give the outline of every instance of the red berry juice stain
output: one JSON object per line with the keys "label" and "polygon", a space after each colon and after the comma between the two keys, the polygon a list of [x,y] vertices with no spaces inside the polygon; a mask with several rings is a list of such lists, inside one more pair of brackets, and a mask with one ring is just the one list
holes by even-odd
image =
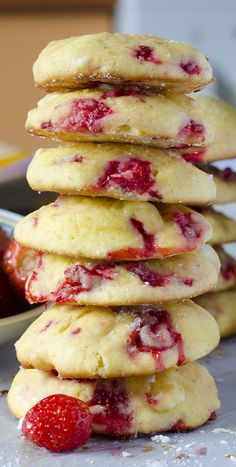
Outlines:
{"label": "red berry juice stain", "polygon": [[131,55],[142,63],[145,62],[150,62],[158,65],[162,63],[162,61],[157,56],[155,52],[151,47],[143,45],[139,45],[141,46],[137,46],[133,51],[132,49]]}
{"label": "red berry juice stain", "polygon": [[136,193],[140,195],[146,194],[153,198],[160,200],[162,199],[162,195],[157,190],[153,189],[155,183],[155,179],[152,174],[151,167],[151,162],[133,157],[129,157],[124,159],[109,161],[104,173],[98,181],[95,186],[97,189],[117,186],[127,192]]}
{"label": "red berry juice stain", "polygon": [[169,313],[166,310],[160,309],[151,306],[142,312],[137,313],[137,325],[131,332],[128,340],[127,349],[131,358],[135,358],[140,352],[146,352],[151,353],[156,365],[156,369],[159,371],[163,371],[165,367],[162,360],[162,353],[177,346],[178,350],[178,358],[177,365],[182,365],[185,361],[185,357],[184,353],[182,335],[173,329]]}

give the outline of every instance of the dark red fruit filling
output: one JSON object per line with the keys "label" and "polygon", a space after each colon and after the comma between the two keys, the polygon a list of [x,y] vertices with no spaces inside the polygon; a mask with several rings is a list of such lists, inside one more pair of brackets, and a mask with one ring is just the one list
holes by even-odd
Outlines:
{"label": "dark red fruit filling", "polygon": [[208,421],[214,421],[218,418],[217,417],[216,411],[212,411],[214,412],[211,412],[210,417],[209,415]]}
{"label": "dark red fruit filling", "polygon": [[53,130],[53,125],[51,120],[47,120],[49,121],[43,121],[41,124],[41,128],[47,130]]}
{"label": "dark red fruit filling", "polygon": [[193,164],[197,164],[204,161],[205,150],[203,149],[201,150],[196,151],[198,152],[193,151],[195,152],[182,153],[181,156],[186,162],[189,162]]}
{"label": "dark red fruit filling", "polygon": [[135,357],[139,352],[147,352],[151,353],[156,363],[156,367],[159,371],[165,369],[162,359],[162,352],[177,346],[179,355],[178,358],[177,365],[182,365],[185,361],[185,357],[183,347],[183,342],[181,334],[177,332],[173,329],[169,313],[165,310],[150,307],[146,307],[147,309],[137,315],[136,319],[137,323],[136,327],[131,331],[128,342],[128,351],[131,357]]}
{"label": "dark red fruit filling", "polygon": [[101,120],[105,117],[113,113],[112,109],[106,104],[96,99],[73,99],[70,103],[70,108],[68,114],[63,116],[57,123],[56,131],[60,131],[68,130],[74,132],[81,132],[86,131],[96,133],[102,132],[102,124]]}
{"label": "dark red fruit filling", "polygon": [[97,285],[101,285],[100,284],[102,280],[112,280],[114,276],[116,265],[111,263],[100,263],[102,264],[91,266],[84,266],[79,264],[75,264],[67,268],[64,273],[65,277],[64,281],[62,281],[57,290],[49,295],[48,300],[59,303],[62,302],[72,303],[76,303],[76,299],[77,295],[83,292],[87,292]]}
{"label": "dark red fruit filling", "polygon": [[186,426],[182,420],[180,420],[178,421],[171,427],[170,427],[169,431],[189,431],[193,428],[191,427]]}
{"label": "dark red fruit filling", "polygon": [[116,185],[126,191],[137,193],[140,195],[147,194],[152,197],[161,200],[162,195],[152,188],[155,184],[155,180],[152,174],[150,162],[133,157],[130,157],[125,159],[109,161],[106,169],[104,175],[100,178],[96,184],[96,188],[104,188]]}
{"label": "dark red fruit filling", "polygon": [[135,58],[141,62],[151,62],[157,64],[161,64],[162,62],[156,55],[154,50],[151,47],[143,45],[139,45],[141,46],[137,46],[132,52],[131,55]]}
{"label": "dark red fruit filling", "polygon": [[221,264],[221,273],[225,281],[229,281],[234,280],[235,283],[236,281],[236,265],[232,263],[228,262]]}
{"label": "dark red fruit filling", "polygon": [[219,173],[218,174],[221,179],[227,181],[235,180],[236,182],[236,173],[229,167],[228,167],[223,170],[219,171]]}
{"label": "dark red fruit filling", "polygon": [[193,279],[189,278],[183,278],[179,277],[174,274],[166,274],[155,271],[148,268],[146,264],[138,262],[132,262],[126,263],[126,268],[131,272],[136,275],[147,285],[154,287],[164,287],[175,281],[175,280],[187,286],[193,286]]}
{"label": "dark red fruit filling", "polygon": [[192,213],[183,213],[185,212],[179,210],[174,214],[173,219],[175,223],[179,226],[184,237],[189,241],[195,240],[200,238],[202,233],[202,231],[199,225],[194,221]]}
{"label": "dark red fruit filling", "polygon": [[179,131],[178,136],[186,138],[195,138],[197,137],[199,141],[204,141],[205,137],[204,139],[205,130],[204,125],[200,124],[193,120],[191,120]]}
{"label": "dark red fruit filling", "polygon": [[83,156],[76,154],[78,155],[74,155],[71,159],[70,162],[84,163],[83,162]]}
{"label": "dark red fruit filling", "polygon": [[193,60],[191,60],[187,62],[181,62],[180,65],[181,69],[185,71],[187,74],[192,75],[196,75],[200,74],[201,70],[201,68],[197,62]]}
{"label": "dark red fruit filling", "polygon": [[131,262],[126,264],[126,268],[131,272],[138,276],[144,283],[153,287],[164,287],[169,284],[172,280],[174,276],[173,274],[162,274],[156,271],[152,270],[149,269],[145,264],[138,262]]}
{"label": "dark red fruit filling", "polygon": [[142,101],[144,98],[144,96],[148,95],[148,91],[144,89],[136,87],[132,87],[128,88],[121,88],[109,89],[103,93],[100,97],[102,99],[112,98],[116,97],[131,96],[137,97],[141,99]]}
{"label": "dark red fruit filling", "polygon": [[142,222],[134,218],[130,218],[131,223],[134,228],[142,238],[143,242],[143,248],[129,248],[116,251],[109,253],[109,257],[112,259],[122,260],[123,259],[147,258],[152,256],[156,250],[156,245],[155,236],[146,232]]}
{"label": "dark red fruit filling", "polygon": [[[93,415],[93,424],[102,426],[106,434],[114,436],[124,436],[128,434],[132,423],[132,412],[129,406],[129,399],[126,391],[121,381],[115,380],[105,381],[99,380],[95,382],[95,387],[93,397],[88,406],[93,407],[92,413]],[[94,406],[101,406],[96,413],[94,410]]]}
{"label": "dark red fruit filling", "polygon": [[156,407],[157,406],[159,402],[158,399],[157,399],[149,393],[146,393],[145,395],[146,401],[147,401],[149,405]]}

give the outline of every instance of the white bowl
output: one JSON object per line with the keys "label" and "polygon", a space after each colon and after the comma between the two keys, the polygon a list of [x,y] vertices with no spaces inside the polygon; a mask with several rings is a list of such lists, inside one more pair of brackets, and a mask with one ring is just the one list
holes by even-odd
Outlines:
{"label": "white bowl", "polygon": [[4,318],[0,318],[0,346],[18,338],[26,329],[44,310],[44,306],[40,306],[35,308],[19,314]]}
{"label": "white bowl", "polygon": [[[38,317],[44,310],[44,305],[42,305],[18,314],[3,318],[0,318],[0,346],[14,339],[16,339],[22,334],[32,321]],[[0,224],[8,234],[8,235],[12,235],[16,223],[23,217],[18,214],[8,211],[0,209]]]}

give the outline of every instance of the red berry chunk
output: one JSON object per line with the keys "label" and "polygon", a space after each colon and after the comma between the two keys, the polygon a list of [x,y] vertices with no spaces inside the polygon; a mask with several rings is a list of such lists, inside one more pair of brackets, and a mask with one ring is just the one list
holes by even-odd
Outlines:
{"label": "red berry chunk", "polygon": [[160,200],[162,197],[158,191],[152,188],[155,184],[155,180],[152,174],[150,162],[133,157],[119,160],[115,160],[108,162],[104,175],[100,178],[96,184],[96,188],[100,188],[111,187],[116,185],[125,191],[136,193],[140,195],[147,194],[152,197]]}
{"label": "red berry chunk", "polygon": [[229,167],[226,168],[218,172],[218,174],[222,180],[229,181],[236,181],[236,173]]}
{"label": "red berry chunk", "polygon": [[138,258],[148,258],[152,256],[156,250],[156,243],[155,236],[146,232],[146,231],[142,222],[134,218],[130,218],[130,222],[133,227],[142,238],[143,242],[143,247],[139,248],[132,248],[122,249],[117,251],[113,251],[108,254],[111,259],[121,260],[126,259],[130,259],[132,260]]}
{"label": "red berry chunk", "polygon": [[131,357],[135,357],[140,352],[146,352],[151,353],[156,363],[156,368],[161,371],[165,369],[162,360],[162,352],[177,346],[179,354],[177,364],[181,365],[185,362],[185,357],[183,347],[182,335],[173,329],[169,313],[165,310],[156,308],[148,305],[145,310],[137,315],[137,322],[136,326],[131,332],[128,343],[128,351]]}
{"label": "red berry chunk", "polygon": [[228,262],[222,262],[221,267],[221,273],[225,281],[235,280],[234,281],[236,284],[236,266],[234,263]]}
{"label": "red berry chunk", "polygon": [[[121,381],[115,380],[106,381],[100,380],[95,383],[95,388],[93,397],[90,402],[90,406],[93,406],[93,423],[96,425],[101,425],[106,433],[113,436],[125,436],[128,434],[132,421],[132,414],[127,393]],[[94,412],[94,406],[98,406],[98,410]]]}
{"label": "red berry chunk", "polygon": [[181,156],[186,162],[189,162],[193,164],[199,164],[199,163],[204,161],[204,157],[206,150],[202,149],[197,151],[192,152],[182,153]]}
{"label": "red berry chunk", "polygon": [[8,278],[9,282],[13,287],[16,293],[21,300],[25,302],[25,284],[28,277],[34,268],[39,257],[39,253],[32,249],[29,249],[21,245],[13,239],[12,239],[7,247],[4,252],[3,259],[3,268]]}
{"label": "red berry chunk", "polygon": [[96,99],[87,99],[71,99],[69,107],[69,113],[66,112],[57,123],[56,126],[57,126],[56,131],[60,131],[68,130],[74,132],[81,132],[85,131],[97,133],[102,131],[102,124],[101,120],[105,117],[113,113],[112,109],[106,104]]}
{"label": "red berry chunk", "polygon": [[52,120],[47,120],[49,121],[43,121],[41,124],[41,128],[47,130],[53,130],[53,125],[51,121]]}
{"label": "red berry chunk", "polygon": [[181,62],[180,65],[181,69],[185,71],[187,74],[192,75],[199,75],[201,71],[201,68],[197,62],[193,60],[186,62]]}
{"label": "red berry chunk", "polygon": [[155,64],[161,64],[162,62],[156,55],[154,50],[151,47],[147,46],[141,45],[137,47],[132,51],[132,56],[141,62],[151,62]]}
{"label": "red berry chunk", "polygon": [[192,213],[185,213],[181,211],[178,211],[174,214],[173,219],[179,227],[180,228],[183,235],[186,239],[190,241],[193,240],[200,238],[202,232],[200,226],[195,222],[193,218]]}
{"label": "red berry chunk", "polygon": [[102,99],[112,98],[119,97],[128,96],[132,96],[140,98],[142,100],[144,99],[144,95],[145,97],[148,93],[148,91],[144,89],[136,87],[132,87],[128,88],[129,87],[125,88],[121,88],[109,89],[103,93],[100,97]]}
{"label": "red berry chunk", "polygon": [[75,264],[67,268],[64,273],[65,279],[59,286],[56,292],[51,293],[47,300],[54,301],[58,303],[67,301],[67,303],[76,303],[76,296],[81,293],[90,291],[94,287],[99,285],[102,280],[112,280],[114,276],[115,270],[116,265],[112,263],[102,263],[93,266],[91,265],[83,266],[85,265]]}
{"label": "red berry chunk", "polygon": [[127,263],[126,268],[131,272],[138,276],[144,283],[153,287],[164,287],[170,283],[173,278],[173,274],[167,274],[156,272],[158,271],[150,270],[145,264],[138,262],[129,262],[131,263]]}
{"label": "red berry chunk", "polygon": [[39,446],[47,449],[51,451],[60,452],[73,450],[86,443],[91,435],[92,429],[92,416],[87,404],[79,399],[61,394],[55,394],[44,398],[28,411],[23,421],[22,428],[22,432],[24,436]]}
{"label": "red berry chunk", "polygon": [[198,137],[199,141],[204,141],[205,138],[204,137],[205,129],[203,125],[193,120],[191,120],[179,131],[178,136],[180,136],[186,138]]}

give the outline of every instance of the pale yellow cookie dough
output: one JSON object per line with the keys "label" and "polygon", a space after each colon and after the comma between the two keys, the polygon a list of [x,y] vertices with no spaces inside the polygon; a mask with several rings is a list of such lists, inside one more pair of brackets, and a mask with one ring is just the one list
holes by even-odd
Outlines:
{"label": "pale yellow cookie dough", "polygon": [[212,289],[216,284],[220,267],[219,259],[213,249],[208,244],[192,252],[174,256],[163,260],[153,260],[117,263],[77,259],[49,254],[45,254],[41,257],[29,278],[26,285],[26,297],[31,303],[46,302],[57,302],[62,303],[99,305],[106,306],[148,304],[194,297]]}
{"label": "pale yellow cookie dough", "polygon": [[96,259],[121,260],[135,260],[145,258],[160,258],[193,250],[209,240],[212,234],[210,224],[198,213],[180,205],[155,205],[151,203],[139,201],[134,202],[115,200],[104,198],[97,198],[73,196],[58,197],[56,202],[43,207],[27,216],[18,223],[15,230],[15,237],[18,242],[37,250],[74,257],[79,256]]}
{"label": "pale yellow cookie dough", "polygon": [[208,204],[215,201],[216,191],[212,175],[208,175],[191,164],[187,163],[179,158],[170,155],[163,151],[151,147],[106,143],[102,144],[96,143],[79,143],[73,145],[39,149],[36,153],[28,168],[27,179],[31,187],[38,191],[52,191],[62,194],[101,196],[127,200],[160,201],[164,203],[178,203],[194,205]]}
{"label": "pale yellow cookie dough", "polygon": [[136,35],[104,32],[100,33],[68,38],[51,42],[43,49],[33,67],[34,77],[36,84],[49,90],[60,90],[87,87],[100,82],[116,84],[132,84],[151,87],[158,91],[166,88],[179,92],[188,92],[200,89],[212,81],[212,70],[208,61],[200,51],[186,44],[149,35]]}
{"label": "pale yellow cookie dough", "polygon": [[217,292],[208,293],[196,298],[195,301],[200,305],[205,307],[212,315],[216,320],[219,327],[220,333],[221,338],[227,337],[236,334],[236,289],[234,289]]}
{"label": "pale yellow cookie dough", "polygon": [[51,93],[38,102],[38,106],[29,112],[25,128],[31,133],[72,142],[94,141],[99,142],[117,142],[143,144],[160,147],[181,147],[185,145],[195,145],[204,147],[214,140],[214,134],[208,121],[195,98],[180,94],[166,93],[157,95],[139,88],[131,89],[120,88],[115,90],[108,87],[99,87],[99,88],[60,93]]}
{"label": "pale yellow cookie dough", "polygon": [[[102,380],[90,381],[61,379],[51,373],[35,369],[21,369],[15,377],[8,395],[8,403],[12,414],[19,418],[23,417],[30,408],[40,400],[52,394],[60,393],[81,399],[90,405],[93,416],[93,432],[119,437],[126,435],[144,434],[149,435],[170,430],[178,430],[183,431],[198,427],[206,422],[220,405],[214,380],[205,368],[197,363],[190,363],[179,368],[166,371],[160,374],[149,377],[134,377],[112,380]],[[115,400],[119,401],[119,405],[114,407]]]}
{"label": "pale yellow cookie dough", "polygon": [[56,370],[62,377],[77,378],[105,378],[131,376],[148,375],[158,372],[196,360],[206,355],[215,348],[219,340],[219,331],[215,319],[205,310],[190,300],[179,302],[170,302],[165,304],[118,308],[66,305],[55,305],[43,313],[37,320],[33,322],[16,344],[17,358],[24,367],[48,370]]}

